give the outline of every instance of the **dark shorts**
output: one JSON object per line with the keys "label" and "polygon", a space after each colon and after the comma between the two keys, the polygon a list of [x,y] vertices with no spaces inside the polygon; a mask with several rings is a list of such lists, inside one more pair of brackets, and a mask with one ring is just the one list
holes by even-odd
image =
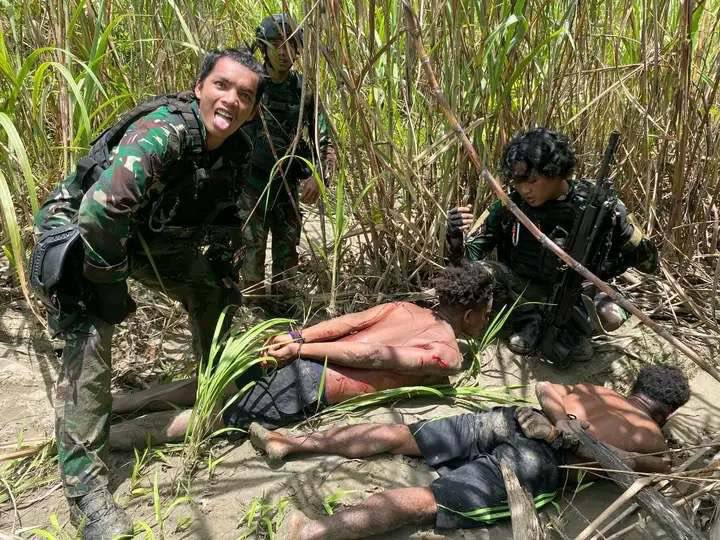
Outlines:
{"label": "dark shorts", "polygon": [[[323,364],[298,358],[290,364],[258,378],[254,386],[240,397],[223,412],[223,418],[226,426],[246,430],[251,422],[257,422],[269,429],[275,429],[304,419],[326,405],[323,393],[319,391],[323,368]],[[245,377],[240,381],[236,381],[237,387],[242,388],[259,374],[254,377]]]}
{"label": "dark shorts", "polygon": [[436,528],[469,528],[483,526],[510,515],[505,487],[500,467],[501,462],[506,463],[516,474],[520,483],[532,494],[537,509],[554,499],[561,482],[559,466],[562,462],[560,454],[543,441],[524,437],[514,416],[515,407],[497,407],[489,411],[418,422],[409,426],[424,458],[430,466],[437,469],[440,475],[430,486],[438,506]]}

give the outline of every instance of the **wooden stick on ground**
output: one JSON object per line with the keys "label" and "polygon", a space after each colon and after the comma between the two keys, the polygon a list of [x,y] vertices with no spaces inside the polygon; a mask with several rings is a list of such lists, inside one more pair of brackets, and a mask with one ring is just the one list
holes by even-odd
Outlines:
{"label": "wooden stick on ground", "polygon": [[517,477],[511,468],[505,463],[501,462],[500,467],[504,481],[511,515],[511,522],[514,540],[542,540],[542,535],[540,525],[532,498],[528,493],[521,485]]}
{"label": "wooden stick on ground", "polygon": [[[701,496],[716,490],[718,486],[717,484],[709,484],[698,490],[682,498],[677,500],[672,503],[674,507],[678,507],[687,502],[689,502]],[[625,538],[627,534],[641,525],[641,521],[639,519],[637,522],[609,536],[599,535],[594,538],[601,538],[605,540],[621,540]]]}
{"label": "wooden stick on ground", "polygon": [[[600,529],[602,522],[599,516],[593,523],[599,534],[594,537],[595,539],[604,538],[604,534],[638,509],[638,505],[634,503],[618,515],[613,518],[609,523]],[[672,473],[677,473],[685,471],[709,452],[718,445],[720,445],[720,438],[715,438],[706,446],[699,449],[683,463],[677,467],[673,469]],[[663,480],[658,483],[656,489],[661,490],[670,483],[670,480]]]}
{"label": "wooden stick on ground", "polygon": [[[639,490],[635,496],[638,503],[663,528],[670,538],[681,540],[701,540],[705,537],[694,528],[682,514],[664,497],[656,489],[649,487]],[[619,457],[604,444],[595,440],[584,430],[578,422],[574,421],[571,424],[573,432],[583,446],[583,454],[587,453],[603,467],[609,471],[623,471],[632,472]],[[627,490],[634,482],[633,475],[620,472],[607,472],[612,480],[622,488]]]}
{"label": "wooden stick on ground", "polygon": [[36,454],[42,450],[50,440],[48,440],[47,443],[37,446],[21,448],[21,449],[15,451],[0,455],[0,462],[16,459]]}
{"label": "wooden stick on ground", "polygon": [[571,268],[604,292],[625,309],[633,314],[676,349],[684,354],[713,377],[720,382],[720,371],[700,357],[695,351],[668,332],[606,283],[573,258],[544,234],[519,208],[507,195],[500,184],[482,163],[472,143],[467,136],[464,129],[451,109],[439,85],[433,70],[430,59],[422,43],[419,25],[415,13],[407,1],[403,0],[403,4],[409,33],[412,38],[432,93],[439,107],[445,115],[450,125],[457,133],[468,156],[482,177],[489,185],[497,197],[544,247],[552,252]]}

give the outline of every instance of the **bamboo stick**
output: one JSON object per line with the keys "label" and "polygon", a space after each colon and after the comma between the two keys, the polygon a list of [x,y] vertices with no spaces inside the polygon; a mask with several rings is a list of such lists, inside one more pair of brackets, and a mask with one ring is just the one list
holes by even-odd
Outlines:
{"label": "bamboo stick", "polygon": [[[701,540],[702,536],[685,517],[668,502],[656,489],[639,484],[634,487],[638,488],[633,495],[641,507],[657,521],[670,538],[681,540]],[[633,483],[632,472],[616,454],[604,444],[596,440],[587,433],[577,421],[572,421],[570,427],[573,433],[579,440],[584,452],[588,453],[594,459],[608,472],[612,480],[621,487],[629,491]]]}
{"label": "bamboo stick", "polygon": [[626,491],[611,504],[586,527],[576,538],[576,540],[586,540],[591,537],[594,532],[598,529],[600,525],[616,513],[623,505],[634,497],[638,492],[652,483],[656,478],[652,476],[637,478],[626,490]]}
{"label": "bamboo stick", "polygon": [[632,313],[674,348],[682,353],[720,382],[720,371],[714,366],[705,361],[693,350],[656,323],[609,285],[587,269],[546,236],[519,208],[507,195],[500,184],[482,163],[472,143],[467,136],[462,126],[451,109],[439,85],[433,70],[430,59],[422,43],[418,21],[411,6],[404,0],[403,4],[409,33],[413,40],[422,66],[432,93],[439,107],[460,139],[465,150],[482,177],[501,201],[541,244],[545,248],[550,250],[573,270],[592,283],[626,310]]}
{"label": "bamboo stick", "polygon": [[541,529],[536,510],[531,497],[527,491],[520,483],[512,468],[505,463],[501,462],[500,467],[506,489],[508,502],[511,514],[511,522],[514,540],[540,540],[542,537]]}
{"label": "bamboo stick", "polygon": [[[707,446],[703,445],[691,456],[679,466],[673,469],[673,473],[679,473],[687,470],[687,469],[720,443],[720,438],[716,438],[710,442]],[[598,528],[602,523],[595,525],[599,532],[594,538],[597,539],[600,537],[604,538],[604,534],[613,527],[638,509],[638,505],[634,503],[617,516],[609,523],[601,529]],[[670,483],[670,479],[665,479],[658,483],[657,488],[658,490],[662,489]],[[659,475],[660,479],[664,476]]]}

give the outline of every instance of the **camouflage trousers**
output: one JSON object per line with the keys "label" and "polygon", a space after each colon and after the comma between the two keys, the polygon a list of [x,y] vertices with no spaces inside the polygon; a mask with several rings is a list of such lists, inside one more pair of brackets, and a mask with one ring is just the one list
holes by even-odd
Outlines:
{"label": "camouflage trousers", "polygon": [[[299,214],[298,190],[297,183],[290,182],[291,198],[283,186],[265,193],[250,186],[245,187],[239,203],[239,215],[244,225],[242,234],[243,254],[241,273],[245,289],[265,281],[265,262],[268,233],[272,233],[272,277],[273,289],[277,289],[277,284],[295,273],[298,262],[298,249],[301,232],[301,220]],[[250,294],[263,294],[264,288],[253,289]]]}
{"label": "camouflage trousers", "polygon": [[[84,311],[70,309],[49,321],[51,328],[65,340],[62,358],[62,370],[56,388],[55,410],[56,414],[56,435],[60,473],[67,497],[77,497],[108,484],[107,454],[112,402],[111,393],[111,344],[114,326],[103,321]],[[162,280],[161,286],[149,260],[144,254],[131,256],[131,276],[151,288],[166,291],[170,297],[181,302],[189,314],[193,338],[193,348],[198,360],[207,358],[219,315],[226,306],[237,301],[238,297],[224,287],[209,258],[194,248],[181,248],[161,253],[151,248],[154,263]],[[229,324],[230,316],[224,320]]]}

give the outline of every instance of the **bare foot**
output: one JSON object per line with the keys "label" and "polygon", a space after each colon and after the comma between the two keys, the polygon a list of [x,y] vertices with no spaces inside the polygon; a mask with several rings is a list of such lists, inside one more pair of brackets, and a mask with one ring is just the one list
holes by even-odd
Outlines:
{"label": "bare foot", "polygon": [[300,511],[298,510],[294,510],[285,516],[275,536],[276,538],[286,540],[303,540],[304,536],[302,534],[305,527],[311,520]]}
{"label": "bare foot", "polygon": [[[251,443],[255,449],[263,451],[266,455],[268,465],[272,467],[278,467],[282,465],[286,452],[286,445],[281,441],[272,439],[278,439],[283,436],[273,432],[263,427],[257,423],[252,423],[249,427],[249,434]],[[283,538],[281,535],[277,538]]]}

